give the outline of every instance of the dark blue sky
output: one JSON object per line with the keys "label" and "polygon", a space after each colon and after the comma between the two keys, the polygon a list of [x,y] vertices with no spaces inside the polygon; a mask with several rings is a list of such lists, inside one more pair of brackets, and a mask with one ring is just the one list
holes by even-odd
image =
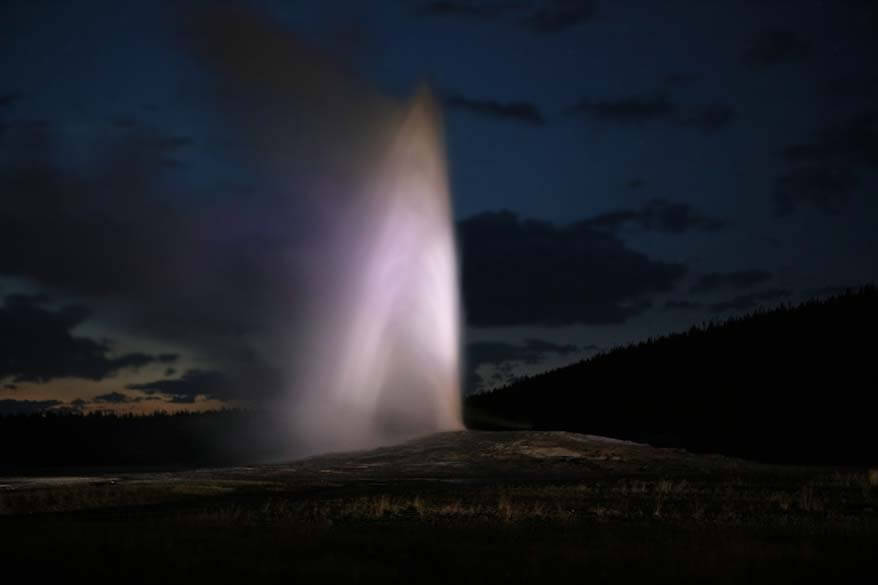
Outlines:
{"label": "dark blue sky", "polygon": [[[446,137],[454,207],[461,235],[471,388],[491,386],[515,375],[579,359],[597,350],[779,302],[798,302],[828,288],[874,282],[878,273],[878,208],[875,170],[878,81],[870,62],[876,46],[876,11],[871,1],[499,0],[264,2],[250,4],[279,30],[318,50],[380,94],[406,99],[425,80],[445,103]],[[203,222],[228,225],[201,238],[247,247],[291,242],[269,202],[296,191],[297,182],[242,147],[236,117],[252,105],[240,100],[235,114],[217,90],[213,74],[187,38],[192,29],[175,3],[11,1],[0,7],[0,227],[0,295],[7,296],[0,325],[39,331],[28,320],[55,324],[46,331],[81,350],[91,370],[58,364],[56,358],[7,366],[0,379],[7,387],[0,398],[56,406],[151,408],[159,402],[213,406],[224,400],[258,398],[233,389],[212,390],[219,377],[273,379],[250,353],[233,350],[237,372],[224,371],[216,339],[236,331],[255,336],[250,306],[239,319],[219,321],[191,310],[189,329],[143,326],[144,322],[181,320],[168,306],[193,299],[163,297],[134,278],[114,279],[120,271],[167,275],[151,266],[181,263],[180,272],[193,273],[181,238],[162,235],[201,229],[160,211],[158,201],[173,211],[200,208]],[[276,289],[255,253],[239,259],[254,288]],[[127,233],[119,260],[106,251],[108,239],[88,236],[110,224]],[[274,294],[260,290],[207,305],[221,311]],[[122,186],[145,195],[120,206],[115,192]],[[254,68],[284,75],[264,54]],[[497,288],[497,280],[514,283],[515,294]]]}

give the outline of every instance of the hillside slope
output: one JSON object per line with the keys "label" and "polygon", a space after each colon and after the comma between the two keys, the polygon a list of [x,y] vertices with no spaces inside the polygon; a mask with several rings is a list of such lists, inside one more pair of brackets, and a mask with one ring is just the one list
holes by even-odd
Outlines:
{"label": "hillside slope", "polygon": [[878,291],[872,286],[835,297],[767,310],[618,348],[573,365],[521,380],[498,390],[469,397],[464,407],[468,427],[482,429],[525,428],[582,432],[702,452],[713,452],[772,462],[827,464],[872,464],[878,462],[878,443],[873,412],[869,407],[876,395],[875,336],[878,329]]}

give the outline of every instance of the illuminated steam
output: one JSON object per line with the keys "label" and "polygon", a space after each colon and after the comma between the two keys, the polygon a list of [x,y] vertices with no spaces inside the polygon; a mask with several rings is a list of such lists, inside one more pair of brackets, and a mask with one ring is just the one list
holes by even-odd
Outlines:
{"label": "illuminated steam", "polygon": [[365,180],[363,194],[339,220],[344,229],[338,231],[325,261],[332,287],[316,304],[312,337],[316,346],[308,355],[312,367],[299,381],[305,394],[296,406],[297,426],[320,448],[338,449],[367,447],[429,432],[461,428],[459,377],[459,337],[460,317],[455,246],[444,157],[436,108],[427,91],[421,91],[411,104],[372,173]]}
{"label": "illuminated steam", "polygon": [[[423,88],[407,104],[388,96],[304,44],[283,25],[254,10],[249,3],[185,3],[180,20],[186,23],[188,46],[216,83],[215,102],[241,139],[234,157],[247,163],[247,172],[272,187],[239,205],[229,226],[245,232],[256,225],[263,256],[251,273],[263,279],[237,282],[232,290],[251,291],[254,302],[246,307],[249,336],[233,336],[229,343],[246,345],[245,356],[264,361],[281,379],[272,408],[296,445],[294,454],[369,447],[435,431],[461,428],[459,373],[460,313],[456,254],[440,114],[429,92]],[[245,240],[235,233],[223,237]]]}
{"label": "illuminated steam", "polygon": [[371,446],[423,433],[460,428],[459,341],[460,317],[455,249],[447,180],[436,109],[427,91],[422,91],[413,101],[364,188],[364,194],[341,220],[344,227],[327,260],[326,269],[337,273],[331,278],[335,293],[319,302],[313,335],[318,351],[308,354],[315,367],[301,381],[306,394],[298,409],[297,424],[315,444],[328,448],[353,448]]}

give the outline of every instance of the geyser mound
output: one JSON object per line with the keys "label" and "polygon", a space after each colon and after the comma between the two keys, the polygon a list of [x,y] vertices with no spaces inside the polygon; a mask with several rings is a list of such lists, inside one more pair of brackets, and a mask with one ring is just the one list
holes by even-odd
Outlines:
{"label": "geyser mound", "polygon": [[378,154],[376,168],[369,171],[361,193],[339,218],[339,231],[328,238],[331,242],[325,264],[330,285],[312,300],[316,308],[308,372],[299,380],[304,396],[297,403],[297,426],[315,450],[359,449],[389,443],[432,432],[462,428],[460,401],[460,306],[456,250],[439,110],[427,89],[420,90],[383,144],[386,151]]}

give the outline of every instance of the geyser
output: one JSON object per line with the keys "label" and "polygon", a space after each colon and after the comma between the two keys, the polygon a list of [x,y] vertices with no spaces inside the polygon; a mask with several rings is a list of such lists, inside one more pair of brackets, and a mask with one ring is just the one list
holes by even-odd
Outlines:
{"label": "geyser", "polygon": [[[266,263],[255,262],[253,282],[236,282],[234,288],[250,292],[246,335],[225,335],[219,340],[243,348],[239,359],[228,367],[250,373],[252,362],[264,363],[271,374],[277,372],[283,397],[272,403],[286,440],[292,438],[289,455],[370,447],[436,431],[461,428],[459,364],[461,320],[453,224],[439,108],[426,88],[419,90],[407,104],[385,95],[320,52],[303,44],[283,25],[244,2],[179,4],[187,43],[214,76],[219,104],[244,140],[236,155],[247,161],[246,174],[265,195],[241,204],[227,224],[233,231],[229,240],[257,225],[256,250],[266,244]],[[263,380],[271,394],[274,376],[242,378],[257,388]]]}
{"label": "geyser", "polygon": [[457,263],[450,198],[438,107],[426,88],[418,92],[402,115],[392,119],[393,128],[380,143],[382,151],[371,155],[375,168],[368,171],[361,190],[341,212],[338,231],[327,235],[329,247],[324,264],[326,287],[311,302],[316,307],[309,344],[307,372],[296,381],[300,393],[296,407],[298,428],[315,450],[366,448],[431,432],[462,428],[460,408],[460,307]]}

